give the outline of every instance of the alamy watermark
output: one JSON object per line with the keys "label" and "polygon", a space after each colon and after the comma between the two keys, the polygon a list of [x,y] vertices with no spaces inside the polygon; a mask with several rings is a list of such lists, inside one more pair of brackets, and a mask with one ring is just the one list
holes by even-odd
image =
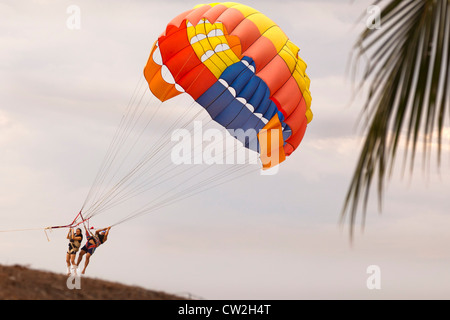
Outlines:
{"label": "alamy watermark", "polygon": [[81,276],[76,273],[77,272],[72,272],[70,276],[68,278],[66,282],[66,285],[69,290],[73,290],[75,289],[80,290],[81,288]]}
{"label": "alamy watermark", "polygon": [[[183,164],[187,165],[196,164],[218,165],[233,164],[261,164],[266,168],[271,168],[260,172],[264,175],[272,175],[277,173],[280,161],[280,144],[283,140],[280,136],[280,130],[276,129],[262,130],[258,131],[254,129],[232,129],[224,130],[213,128],[204,129],[201,121],[194,121],[193,130],[183,129],[178,129],[172,132],[171,141],[175,143],[171,151],[171,161],[177,165]],[[230,135],[235,138],[234,143],[230,143]]]}
{"label": "alamy watermark", "polygon": [[375,289],[380,290],[381,288],[381,268],[377,265],[369,265],[366,270],[366,273],[370,275],[367,279],[366,281],[366,285],[369,290],[373,290]]}
{"label": "alamy watermark", "polygon": [[367,9],[368,18],[366,20],[366,24],[367,28],[371,30],[376,29],[381,29],[381,8],[376,5],[372,5],[367,8]]}
{"label": "alamy watermark", "polygon": [[69,15],[66,21],[66,25],[69,30],[80,30],[81,28],[81,10],[79,6],[75,5],[71,5],[67,7],[66,12]]}

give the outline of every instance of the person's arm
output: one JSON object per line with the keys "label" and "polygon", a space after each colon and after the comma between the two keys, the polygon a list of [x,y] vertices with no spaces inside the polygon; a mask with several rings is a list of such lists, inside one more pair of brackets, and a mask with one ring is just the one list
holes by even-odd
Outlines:
{"label": "person's arm", "polygon": [[72,239],[73,235],[73,230],[74,229],[70,228],[67,236],[67,239]]}
{"label": "person's arm", "polygon": [[87,226],[83,225],[86,233],[86,237],[88,238],[92,236],[92,235],[86,227]]}
{"label": "person's arm", "polygon": [[112,228],[110,227],[106,228],[104,228],[97,231],[96,233],[97,235],[101,232],[105,231],[104,237],[103,239],[103,243],[107,241],[107,236],[108,238],[109,230]]}
{"label": "person's arm", "polygon": [[106,228],[105,236],[104,239],[104,243],[107,239],[108,235],[111,228],[112,227],[108,227],[109,228]]}
{"label": "person's arm", "polygon": [[112,227],[110,227],[106,228],[100,229],[96,231],[96,234],[100,234],[99,233],[104,231],[108,233],[110,228]]}

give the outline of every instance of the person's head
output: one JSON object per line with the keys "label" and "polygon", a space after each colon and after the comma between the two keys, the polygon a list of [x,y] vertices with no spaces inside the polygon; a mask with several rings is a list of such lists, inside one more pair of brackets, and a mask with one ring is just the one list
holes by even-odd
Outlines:
{"label": "person's head", "polygon": [[103,243],[105,238],[105,232],[103,231],[104,232],[100,232],[98,236],[99,239],[101,243]]}
{"label": "person's head", "polygon": [[76,229],[76,234],[79,235],[83,234],[82,233],[82,230],[79,228]]}

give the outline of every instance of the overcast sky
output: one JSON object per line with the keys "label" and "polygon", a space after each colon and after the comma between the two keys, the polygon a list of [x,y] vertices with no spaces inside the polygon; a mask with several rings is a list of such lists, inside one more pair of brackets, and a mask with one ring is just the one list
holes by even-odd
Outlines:
{"label": "overcast sky", "polygon": [[[251,175],[113,228],[108,242],[97,250],[87,271],[89,276],[175,293],[188,293],[208,299],[241,299],[450,298],[450,234],[449,197],[450,179],[448,151],[444,153],[444,162],[439,172],[432,166],[427,176],[421,169],[419,148],[418,166],[412,177],[401,178],[400,170],[395,172],[388,186],[381,216],[373,196],[369,209],[364,233],[357,232],[353,245],[349,244],[348,229],[338,227],[339,216],[361,145],[362,131],[356,122],[362,106],[361,99],[349,104],[353,92],[345,70],[351,48],[365,21],[357,21],[372,1],[264,1],[243,1],[272,18],[301,49],[300,55],[308,65],[307,72],[311,80],[312,107],[314,118],[299,149],[282,165],[278,174],[271,176]],[[0,230],[36,228],[70,223],[82,205],[121,117],[145,66],[152,44],[173,17],[198,3],[194,1],[35,1],[0,1]],[[22,232],[0,233],[0,264],[20,264],[56,272],[65,272],[66,230],[56,230],[50,233],[48,242],[42,230]],[[381,274],[381,290],[369,290],[367,268],[372,265],[380,266]],[[70,30],[66,24],[70,4],[80,7],[81,26],[80,30]],[[111,221],[107,213],[92,223],[98,228],[113,222],[125,212],[117,212]]]}

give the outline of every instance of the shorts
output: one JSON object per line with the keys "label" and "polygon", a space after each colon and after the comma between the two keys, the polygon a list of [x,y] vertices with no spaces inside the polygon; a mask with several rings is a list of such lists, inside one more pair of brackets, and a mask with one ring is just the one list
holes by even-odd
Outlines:
{"label": "shorts", "polygon": [[81,250],[86,252],[90,254],[91,255],[93,255],[95,251],[96,247],[95,246],[91,246],[87,247],[88,246],[84,245]]}

